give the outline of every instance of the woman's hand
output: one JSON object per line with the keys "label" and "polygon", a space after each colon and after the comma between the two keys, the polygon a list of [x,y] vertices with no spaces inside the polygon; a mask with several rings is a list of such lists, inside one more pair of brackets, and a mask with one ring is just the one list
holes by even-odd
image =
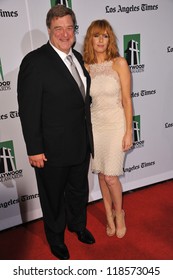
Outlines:
{"label": "woman's hand", "polygon": [[132,148],[133,145],[132,132],[126,133],[128,132],[126,132],[123,138],[122,144],[122,148],[124,152],[127,151]]}

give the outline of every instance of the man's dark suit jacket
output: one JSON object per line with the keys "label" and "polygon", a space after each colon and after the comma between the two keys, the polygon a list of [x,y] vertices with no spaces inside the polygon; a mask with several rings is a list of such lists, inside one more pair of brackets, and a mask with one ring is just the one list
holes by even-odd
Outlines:
{"label": "man's dark suit jacket", "polygon": [[44,153],[48,160],[49,164],[57,166],[65,166],[79,164],[85,159],[88,136],[89,138],[90,149],[93,156],[93,143],[91,123],[90,112],[90,98],[89,94],[90,80],[89,74],[84,67],[81,54],[74,50],[73,51],[81,66],[87,79],[87,85],[86,100],[84,102],[78,86],[67,67],[53,48],[48,43],[26,55],[21,64],[18,77],[18,93],[19,113],[28,155],[34,155]]}

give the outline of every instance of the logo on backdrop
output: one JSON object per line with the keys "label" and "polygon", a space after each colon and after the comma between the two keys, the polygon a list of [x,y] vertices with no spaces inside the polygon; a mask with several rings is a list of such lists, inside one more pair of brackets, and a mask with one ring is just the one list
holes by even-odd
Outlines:
{"label": "logo on backdrop", "polygon": [[146,168],[147,167],[153,167],[156,163],[155,161],[152,161],[148,162],[140,162],[142,163],[135,165],[134,163],[133,166],[131,166],[123,168],[124,172],[128,172],[129,173],[137,170]]}
{"label": "logo on backdrop", "polygon": [[0,72],[1,80],[4,81],[4,78],[2,66],[1,59],[0,60]]}
{"label": "logo on backdrop", "polygon": [[1,114],[0,115],[0,121],[7,120],[5,119],[12,118],[13,119],[19,117],[19,112],[17,111],[10,111],[9,113]]}
{"label": "logo on backdrop", "polygon": [[170,122],[166,122],[165,124],[165,128],[173,128],[173,121],[172,123]]}
{"label": "logo on backdrop", "polygon": [[156,94],[157,93],[156,89],[148,90],[141,89],[143,90],[136,92],[132,92],[131,94],[132,98],[138,97],[142,96],[140,97],[152,96]]}
{"label": "logo on backdrop", "polygon": [[141,4],[141,6],[137,6],[133,5],[129,6],[121,6],[123,5],[111,6],[107,5],[105,8],[106,13],[124,13],[128,14],[132,12],[135,13],[133,12],[138,12],[140,11],[145,12],[149,12],[158,10],[159,5],[158,4],[156,5]]}
{"label": "logo on backdrop", "polygon": [[2,63],[0,58],[0,91],[12,90],[11,89],[10,84],[12,83],[10,81],[6,81],[4,77]]}
{"label": "logo on backdrop", "polygon": [[173,51],[173,47],[169,46],[167,48],[167,53],[172,53]]}
{"label": "logo on backdrop", "polygon": [[0,182],[3,182],[18,178],[23,177],[22,170],[18,170],[16,166],[15,154],[14,152],[13,141],[9,140],[11,141],[0,142]]}
{"label": "logo on backdrop", "polygon": [[39,193],[33,194],[27,195],[29,194],[23,195],[22,196],[17,198],[17,199],[12,198],[7,201],[1,202],[0,203],[0,208],[5,208],[5,209],[11,206],[22,202],[26,202],[30,200],[37,199],[39,198],[39,194],[37,194]]}
{"label": "logo on backdrop", "polygon": [[6,17],[11,17],[9,18],[13,17],[17,17],[18,15],[18,11],[3,11],[1,8],[0,11],[0,17],[3,17],[1,18]]}
{"label": "logo on backdrop", "polygon": [[64,5],[69,8],[72,8],[72,0],[51,0],[51,7],[52,7],[58,4]]}
{"label": "logo on backdrop", "polygon": [[140,148],[144,146],[144,140],[141,140],[141,122],[140,115],[136,115],[138,116],[133,116],[133,135],[134,139],[133,148]]}
{"label": "logo on backdrop", "polygon": [[144,64],[141,64],[140,59],[141,53],[140,38],[140,34],[133,34],[129,35],[124,35],[124,56],[126,59],[132,73],[136,73],[143,72],[144,70]]}

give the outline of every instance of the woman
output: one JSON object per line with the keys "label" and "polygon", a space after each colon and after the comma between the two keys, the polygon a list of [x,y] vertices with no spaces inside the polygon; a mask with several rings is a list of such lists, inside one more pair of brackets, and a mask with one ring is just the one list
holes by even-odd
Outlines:
{"label": "woman", "polygon": [[111,26],[107,20],[97,20],[92,22],[88,28],[84,42],[84,59],[86,67],[90,74],[91,78],[91,91],[90,93],[92,98],[91,113],[93,129],[95,155],[92,161],[92,172],[98,174],[99,183],[103,198],[107,221],[106,232],[108,236],[112,236],[116,234],[117,238],[122,238],[126,234],[125,213],[122,207],[122,187],[119,178],[123,173],[123,165],[125,153],[132,147],[132,112],[131,89],[131,77],[129,68],[125,59],[119,55],[116,41],[116,37]]}

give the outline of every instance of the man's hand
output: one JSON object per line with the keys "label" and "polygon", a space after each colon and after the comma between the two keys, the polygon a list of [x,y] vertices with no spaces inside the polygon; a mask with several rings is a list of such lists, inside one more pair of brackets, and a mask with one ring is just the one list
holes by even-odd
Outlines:
{"label": "man's hand", "polygon": [[36,155],[28,156],[30,164],[35,167],[42,168],[44,167],[44,161],[48,161],[47,160],[44,154],[40,154]]}

